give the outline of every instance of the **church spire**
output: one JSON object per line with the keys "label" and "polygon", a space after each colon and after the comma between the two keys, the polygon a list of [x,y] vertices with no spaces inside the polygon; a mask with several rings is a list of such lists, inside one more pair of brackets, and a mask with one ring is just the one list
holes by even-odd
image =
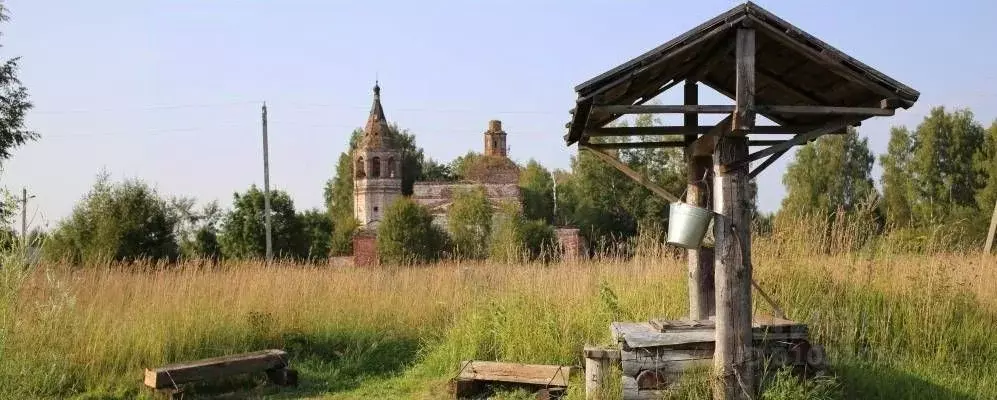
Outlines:
{"label": "church spire", "polygon": [[378,82],[375,81],[373,101],[367,121],[364,130],[364,137],[361,145],[370,148],[391,147],[389,128],[380,99],[380,95],[381,89]]}

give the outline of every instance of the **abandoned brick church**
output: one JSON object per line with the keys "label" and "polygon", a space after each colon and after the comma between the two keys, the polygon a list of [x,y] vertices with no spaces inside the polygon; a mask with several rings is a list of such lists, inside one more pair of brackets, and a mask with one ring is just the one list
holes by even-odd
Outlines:
{"label": "abandoned brick church", "polygon": [[[381,101],[379,85],[375,84],[373,102],[369,115],[363,130],[363,135],[354,154],[354,216],[361,226],[354,238],[354,263],[358,265],[368,265],[377,263],[375,239],[378,225],[387,207],[402,195],[401,150],[392,142],[389,127]],[[413,184],[412,200],[428,209],[434,218],[434,222],[445,227],[448,211],[455,195],[463,190],[480,187],[494,208],[506,203],[521,206],[520,167],[508,157],[507,133],[503,131],[501,121],[493,120],[488,122],[488,129],[483,133],[484,153],[466,172],[463,180],[455,182],[419,181]],[[578,254],[581,250],[581,240],[577,229],[559,227],[556,231],[561,248],[568,254]]]}

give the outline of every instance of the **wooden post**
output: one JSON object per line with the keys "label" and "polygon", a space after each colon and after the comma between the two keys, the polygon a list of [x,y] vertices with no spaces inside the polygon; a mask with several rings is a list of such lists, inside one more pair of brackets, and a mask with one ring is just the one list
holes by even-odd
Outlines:
{"label": "wooden post", "polygon": [[[708,151],[699,151],[701,146],[691,146],[697,138],[698,124],[698,113],[686,113],[684,117],[685,139],[685,157],[687,164],[687,187],[686,202],[692,205],[710,209],[709,186],[713,179],[707,174],[712,165],[712,153]],[[713,277],[714,261],[712,249],[687,249],[689,305],[689,318],[693,320],[701,320],[706,319],[715,314],[714,289]],[[698,86],[695,81],[687,80],[684,87],[684,105],[698,105]]]}
{"label": "wooden post", "polygon": [[586,346],[583,350],[583,355],[585,359],[585,372],[584,370],[586,400],[598,400],[603,398],[605,389],[604,386],[607,376],[610,371],[610,365],[614,362],[618,364],[620,361],[620,351],[615,349],[609,349]]}
{"label": "wooden post", "polygon": [[755,34],[751,28],[740,28],[737,33],[736,92],[736,108],[733,120],[733,133],[719,138],[714,157],[715,170],[713,199],[715,212],[714,231],[715,240],[716,336],[713,389],[714,399],[755,399],[755,368],[752,349],[751,278],[748,181],[748,166],[744,164],[730,166],[748,156],[747,134],[754,125],[754,66]]}
{"label": "wooden post", "polygon": [[985,245],[985,253],[989,255],[991,252],[995,234],[995,230],[997,230],[997,202],[995,202],[994,210],[992,214],[987,237]]}

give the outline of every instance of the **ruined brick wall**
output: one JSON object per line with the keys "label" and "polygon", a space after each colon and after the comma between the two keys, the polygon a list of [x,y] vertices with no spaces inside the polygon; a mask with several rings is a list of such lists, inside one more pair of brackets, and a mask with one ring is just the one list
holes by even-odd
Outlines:
{"label": "ruined brick wall", "polygon": [[360,232],[353,236],[353,262],[354,266],[370,266],[377,265],[379,262],[377,255],[376,236],[375,234],[367,232]]}
{"label": "ruined brick wall", "polygon": [[562,259],[565,261],[576,261],[584,258],[587,254],[587,248],[584,239],[580,234],[579,228],[556,228],[555,232],[559,246],[562,252]]}
{"label": "ruined brick wall", "polygon": [[483,189],[486,197],[490,204],[497,207],[499,204],[508,202],[519,206],[521,202],[521,190],[517,183],[501,183],[497,184],[487,183],[472,183],[464,182],[460,183],[438,182],[416,182],[413,187],[412,200],[427,208],[441,226],[445,226],[446,216],[453,201],[454,196],[461,191],[477,188]]}

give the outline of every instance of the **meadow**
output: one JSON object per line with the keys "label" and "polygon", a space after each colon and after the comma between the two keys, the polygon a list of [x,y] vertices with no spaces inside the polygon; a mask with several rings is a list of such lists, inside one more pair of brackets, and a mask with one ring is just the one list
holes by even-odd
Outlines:
{"label": "meadow", "polygon": [[[383,398],[418,399],[446,398],[446,381],[456,373],[459,360],[480,359],[582,366],[581,350],[584,344],[607,344],[610,321],[682,316],[687,312],[686,263],[650,237],[635,239],[636,255],[626,257],[602,256],[584,262],[512,265],[490,262],[443,262],[426,266],[365,268],[235,262],[212,267],[193,260],[174,267],[151,264],[77,267],[51,263],[20,269],[15,254],[7,254],[0,279],[0,398],[130,399],[150,396],[141,384],[143,367],[264,348],[284,348],[292,354],[292,367],[301,371],[301,384],[295,389],[274,389],[255,376],[210,387],[193,387],[191,396],[239,391],[234,397],[353,399]],[[765,382],[762,398],[973,399],[997,398],[997,257],[969,251],[924,251],[912,253],[884,244],[852,249],[845,234],[806,234],[799,229],[782,229],[753,241],[755,279],[781,305],[789,318],[810,323],[812,340],[825,346],[831,365],[831,378],[801,383],[786,375]],[[675,398],[707,398],[705,380],[693,377]],[[580,378],[569,394],[570,399],[584,399]],[[771,312],[756,294],[756,312]],[[524,393],[507,393],[506,398],[526,398]]]}

